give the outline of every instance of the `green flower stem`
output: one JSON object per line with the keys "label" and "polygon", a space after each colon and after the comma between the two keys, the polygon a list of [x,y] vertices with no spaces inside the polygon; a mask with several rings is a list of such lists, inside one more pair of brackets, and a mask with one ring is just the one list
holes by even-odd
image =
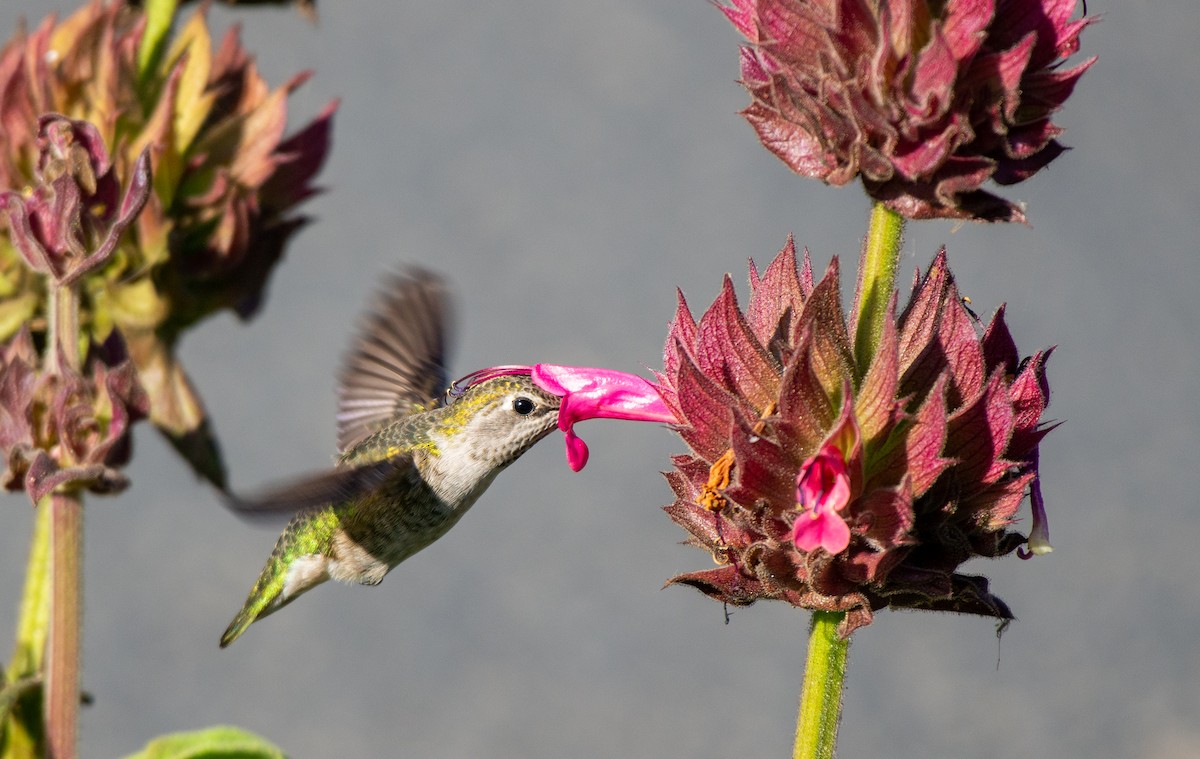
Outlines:
{"label": "green flower stem", "polygon": [[839,638],[836,631],[838,625],[844,617],[844,613],[816,611],[813,616],[805,674],[797,722],[793,759],[833,759],[840,716],[846,661],[850,641]]}
{"label": "green flower stem", "polygon": [[[48,635],[46,639],[44,705],[49,756],[55,759],[72,759],[76,758],[80,685],[81,565],[83,520],[81,499],[77,493],[54,492],[38,508],[50,510],[50,607]],[[80,364],[80,344],[78,291],[76,286],[60,286],[51,281],[49,292],[49,328],[46,363],[52,372],[78,371]]]}
{"label": "green flower stem", "polygon": [[895,279],[902,242],[905,218],[877,203],[872,210],[860,276],[860,290],[856,315],[855,352],[858,373],[861,377],[868,368],[876,350],[887,314],[887,308],[895,288]]}

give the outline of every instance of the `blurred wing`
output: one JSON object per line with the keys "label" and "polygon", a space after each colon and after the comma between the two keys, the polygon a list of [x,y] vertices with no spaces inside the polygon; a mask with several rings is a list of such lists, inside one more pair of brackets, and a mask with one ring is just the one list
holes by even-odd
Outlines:
{"label": "blurred wing", "polygon": [[412,458],[405,456],[398,456],[358,467],[337,469],[305,477],[250,497],[242,497],[232,494],[226,494],[226,505],[242,517],[270,516],[343,502],[359,497],[414,469]]}
{"label": "blurred wing", "polygon": [[450,339],[452,311],[447,284],[440,277],[424,270],[411,268],[392,276],[365,317],[360,332],[345,360],[339,379],[337,422],[338,450],[344,452],[390,420],[416,411],[415,405],[430,408],[448,386],[446,362]]}

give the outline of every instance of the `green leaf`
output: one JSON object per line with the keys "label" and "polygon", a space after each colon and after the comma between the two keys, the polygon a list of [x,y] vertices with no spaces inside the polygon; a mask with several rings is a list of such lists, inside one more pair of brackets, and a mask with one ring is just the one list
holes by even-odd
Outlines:
{"label": "green leaf", "polygon": [[140,77],[145,80],[161,56],[174,18],[177,0],[150,0],[145,7],[147,23],[138,54],[138,68]]}
{"label": "green leaf", "polygon": [[21,696],[40,686],[41,682],[41,676],[30,676],[3,686],[0,690],[0,724],[7,718],[9,712]]}
{"label": "green leaf", "polygon": [[286,759],[286,755],[280,749],[264,739],[240,728],[232,726],[215,726],[196,731],[176,733],[155,738],[139,753],[126,757],[126,759]]}

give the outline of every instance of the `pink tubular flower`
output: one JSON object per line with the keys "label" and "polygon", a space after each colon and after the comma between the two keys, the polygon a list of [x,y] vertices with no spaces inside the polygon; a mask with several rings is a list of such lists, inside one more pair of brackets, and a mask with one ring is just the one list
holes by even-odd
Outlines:
{"label": "pink tubular flower", "polygon": [[948,217],[991,221],[1025,221],[1020,206],[982,188],[989,181],[1008,186],[1030,177],[1066,150],[1056,139],[1064,131],[1050,121],[1095,58],[1066,69],[1064,62],[1079,49],[1079,35],[1095,18],[1073,19],[1075,0],[732,0],[722,11],[749,43],[741,52],[741,78],[753,101],[742,113],[765,146],[796,172],[840,187],[860,177],[869,196],[908,218]]}
{"label": "pink tubular flower", "polygon": [[559,411],[558,426],[565,436],[568,462],[573,471],[579,471],[585,466],[588,458],[588,448],[584,442],[574,434],[573,426],[576,422],[598,418],[675,423],[675,417],[667,408],[651,383],[638,376],[608,369],[539,364],[532,367],[532,378],[540,388],[563,399]]}
{"label": "pink tubular flower", "polygon": [[573,424],[590,419],[605,418],[675,424],[676,418],[663,402],[654,385],[640,376],[608,369],[544,364],[530,366],[514,365],[492,367],[474,372],[454,383],[453,393],[481,381],[505,374],[530,374],[537,387],[561,398],[557,427],[564,433],[568,463],[573,471],[580,471],[587,463],[589,452],[585,442],[574,433]]}
{"label": "pink tubular flower", "polygon": [[792,540],[798,549],[809,552],[820,546],[833,555],[846,549],[850,540],[850,530],[840,513],[848,505],[850,498],[850,485],[846,465],[840,450],[832,445],[825,445],[818,453],[805,461],[797,477],[796,496],[801,512],[792,526]]}

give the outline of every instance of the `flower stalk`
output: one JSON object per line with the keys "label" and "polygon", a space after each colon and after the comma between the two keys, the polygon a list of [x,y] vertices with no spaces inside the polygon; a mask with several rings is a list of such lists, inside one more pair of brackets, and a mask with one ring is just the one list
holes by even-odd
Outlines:
{"label": "flower stalk", "polygon": [[[765,147],[797,173],[838,187],[857,180],[874,203],[860,261],[854,307],[848,315],[841,309],[840,262],[835,258],[818,281],[806,253],[800,266],[792,238],[762,273],[751,259],[749,303],[741,307],[729,274],[713,303],[697,320],[681,291],[666,343],[658,390],[690,452],[674,456],[667,478],[676,500],[663,508],[718,565],[671,578],[726,604],[745,606],[767,598],[814,611],[793,757],[834,757],[849,636],[885,607],[964,612],[1010,621],[1012,612],[983,578],[957,571],[972,557],[1030,556],[1051,550],[1040,481],[1038,445],[1055,424],[1041,421],[1051,396],[1044,366],[1053,348],[1022,358],[1005,323],[1003,304],[985,327],[960,297],[943,248],[913,284],[908,304],[901,307],[895,284],[905,220],[937,218],[1026,222],[1024,205],[993,193],[1031,177],[1066,151],[1053,117],[1095,58],[1067,67],[1091,18],[1074,19],[1076,0],[890,0],[730,0],[718,7],[745,39],[740,56],[741,80],[752,100],[742,113]],[[1028,537],[1012,529],[1027,493],[1033,518]]]}
{"label": "flower stalk", "polygon": [[796,729],[793,759],[832,759],[836,745],[837,732],[840,720],[845,669],[850,640],[838,637],[837,628],[846,614],[839,612],[818,612],[813,613],[808,653]]}
{"label": "flower stalk", "polygon": [[[769,598],[822,613],[813,636],[796,756],[831,756],[845,660],[829,636],[844,642],[883,608],[908,608],[978,614],[1006,621],[1014,616],[984,578],[957,571],[971,557],[1003,557],[1047,530],[1036,488],[1039,442],[1055,426],[1041,419],[1051,396],[1044,369],[1050,350],[1021,358],[999,307],[984,329],[963,304],[942,249],[916,283],[902,311],[894,287],[901,226],[894,212],[880,210],[867,241],[854,312],[843,312],[836,257],[818,281],[807,256],[799,263],[792,239],[764,270],[750,262],[750,298],[743,308],[728,274],[716,301],[697,319],[681,294],[665,349],[658,390],[690,452],[673,457],[674,470],[666,476],[676,498],[665,512],[689,533],[689,543],[710,552],[718,566],[677,575],[669,583],[689,585],[724,603],[744,606]],[[1034,528],[1029,538],[1014,529],[1027,492],[1034,502]],[[863,295],[887,287],[887,298]],[[877,339],[862,338],[880,324]]]}
{"label": "flower stalk", "polygon": [[45,361],[47,372],[61,376],[67,370],[79,372],[81,363],[80,357],[79,306],[78,290],[75,284],[65,285],[51,278],[48,281],[48,311],[49,317],[47,350]]}
{"label": "flower stalk", "polygon": [[[49,625],[46,638],[44,704],[49,755],[55,759],[73,759],[77,753],[80,690],[82,542],[82,499],[76,489],[66,492],[54,492],[43,499],[40,508],[50,510],[50,596]],[[81,364],[80,350],[78,286],[49,278],[50,318],[45,363],[48,372],[62,378],[66,372],[79,373]]]}
{"label": "flower stalk", "polygon": [[904,217],[880,203],[875,203],[872,209],[861,265],[861,288],[857,305],[855,340],[858,376],[864,376],[877,349],[887,315],[887,305],[893,293],[900,252],[903,241]]}
{"label": "flower stalk", "polygon": [[51,513],[51,605],[45,662],[46,666],[44,697],[49,755],[55,759],[72,759],[77,755],[78,717],[80,698],[80,655],[82,548],[83,499],[76,493],[53,493],[43,501],[41,508],[49,508]]}
{"label": "flower stalk", "polygon": [[186,329],[222,308],[248,319],[261,307],[265,286],[288,241],[308,220],[293,209],[317,191],[312,181],[328,152],[334,101],[306,128],[285,137],[287,97],[309,77],[300,73],[275,90],[268,87],[232,29],[215,48],[202,10],[175,31],[176,0],[146,0],[142,4],[95,0],[60,23],[51,18],[29,33],[22,27],[0,51],[3,128],[0,134],[0,323],[0,488],[28,493],[36,517],[11,666],[0,670],[0,752],[4,759],[33,756],[72,759],[78,754],[81,658],[83,493],[116,494],[129,484],[122,470],[132,454],[130,426],[153,413],[153,421],[198,473],[223,488],[224,469],[202,405],[173,351]]}

